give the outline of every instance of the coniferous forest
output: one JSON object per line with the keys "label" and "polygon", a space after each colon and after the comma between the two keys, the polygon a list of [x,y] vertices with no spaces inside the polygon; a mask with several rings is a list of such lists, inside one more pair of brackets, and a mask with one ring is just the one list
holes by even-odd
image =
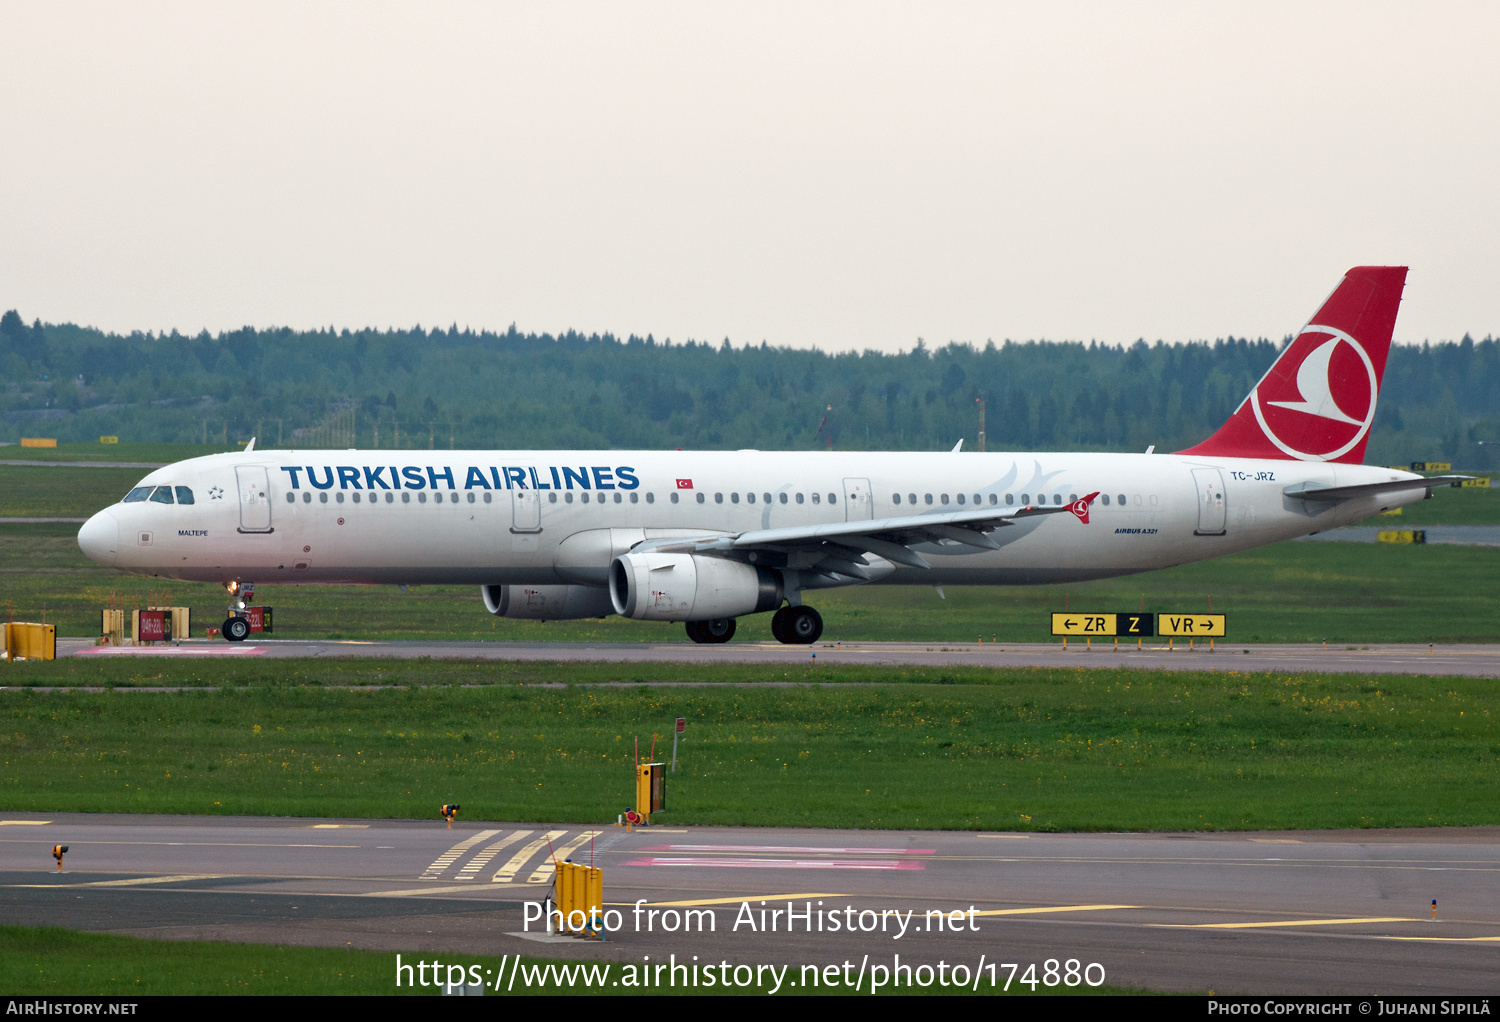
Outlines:
{"label": "coniferous forest", "polygon": [[[26,322],[14,309],[0,319],[0,442],[39,435],[77,442],[115,434],[125,441],[235,443],[257,435],[261,446],[374,447],[804,449],[808,448],[937,450],[977,441],[980,399],[984,401],[988,450],[1175,450],[1216,430],[1274,359],[1283,342],[1234,338],[1178,344],[1136,342],[1124,348],[1072,342],[1035,341],[931,346],[919,340],[905,353],[847,353],[606,335],[503,333],[448,329],[302,331],[248,328],[216,335],[112,334],[86,327]],[[1500,341],[1461,341],[1392,347],[1366,461],[1446,460],[1472,471],[1500,466]]]}

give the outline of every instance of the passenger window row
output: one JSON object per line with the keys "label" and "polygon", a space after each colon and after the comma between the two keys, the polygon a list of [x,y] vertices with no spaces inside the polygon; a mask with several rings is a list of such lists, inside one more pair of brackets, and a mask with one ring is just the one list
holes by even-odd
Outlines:
{"label": "passenger window row", "polygon": [[[979,493],[968,495],[960,493],[953,498],[958,506],[964,506],[971,500],[975,507],[983,505],[986,501],[985,496]],[[894,493],[891,500],[897,506],[906,503],[914,506],[918,504],[918,496],[914,493],[907,494],[904,499],[900,493]],[[1008,506],[1014,506],[1017,502],[1015,493],[1005,493],[1003,502]],[[943,493],[936,496],[937,503],[947,506],[950,502],[950,494]],[[988,505],[994,506],[1000,503],[1000,494],[990,493],[987,498]],[[1019,499],[1020,505],[1025,506],[1032,504],[1030,493],[1021,493]],[[1049,501],[1047,494],[1037,494],[1035,502],[1039,505],[1046,505]],[[934,494],[928,493],[923,495],[922,502],[928,505],[934,505]],[[1050,499],[1052,504],[1060,505],[1064,502],[1061,494],[1053,494]],[[1075,502],[1079,498],[1075,492],[1067,497],[1068,503]],[[1103,502],[1108,505],[1110,499],[1105,495]],[[1120,501],[1124,504],[1125,498],[1121,494]]]}

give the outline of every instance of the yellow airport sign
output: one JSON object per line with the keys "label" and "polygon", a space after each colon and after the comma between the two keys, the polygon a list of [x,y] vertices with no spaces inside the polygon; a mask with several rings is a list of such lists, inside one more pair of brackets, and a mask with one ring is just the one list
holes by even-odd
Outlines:
{"label": "yellow airport sign", "polygon": [[1157,617],[1158,634],[1165,637],[1225,637],[1226,614],[1179,614],[1159,613]]}
{"label": "yellow airport sign", "polygon": [[1377,534],[1377,540],[1382,543],[1401,544],[1425,544],[1425,530],[1379,530]]}
{"label": "yellow airport sign", "polygon": [[1052,635],[1085,637],[1106,636],[1117,635],[1116,624],[1117,615],[1112,613],[1052,613]]}
{"label": "yellow airport sign", "polygon": [[99,443],[108,445],[113,444],[118,444],[119,440],[118,436],[101,436],[99,438]]}
{"label": "yellow airport sign", "polygon": [[1410,465],[1410,471],[1417,472],[1446,472],[1451,471],[1453,465],[1449,462],[1440,462],[1436,461],[1418,462],[1413,461]]}
{"label": "yellow airport sign", "polygon": [[1399,516],[1403,514],[1405,508],[1399,507],[1398,507],[1380,512],[1379,514],[1385,516]]}
{"label": "yellow airport sign", "polygon": [[1455,485],[1464,488],[1487,489],[1491,487],[1491,479],[1488,477],[1479,477],[1471,479],[1461,480]]}
{"label": "yellow airport sign", "polygon": [[1149,637],[1155,634],[1156,614],[1150,613],[1053,613],[1052,617],[1052,635],[1057,636],[1090,638],[1100,636],[1118,636]]}

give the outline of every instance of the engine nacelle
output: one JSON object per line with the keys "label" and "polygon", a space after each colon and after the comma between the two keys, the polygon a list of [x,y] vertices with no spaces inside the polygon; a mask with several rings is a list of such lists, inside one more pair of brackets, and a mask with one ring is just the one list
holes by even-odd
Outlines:
{"label": "engine nacelle", "polygon": [[782,603],[783,589],[779,573],[735,561],[710,556],[645,552],[619,556],[611,564],[609,594],[615,612],[639,620],[700,621],[727,618],[776,609]]}
{"label": "engine nacelle", "polygon": [[480,586],[485,608],[493,615],[516,619],[543,620],[559,620],[606,617],[614,612],[607,589],[601,587],[574,585],[507,585],[498,584]]}

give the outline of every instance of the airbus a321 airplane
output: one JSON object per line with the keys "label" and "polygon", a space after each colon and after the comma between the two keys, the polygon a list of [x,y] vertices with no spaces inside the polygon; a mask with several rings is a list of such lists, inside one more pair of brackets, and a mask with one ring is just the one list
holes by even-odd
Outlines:
{"label": "airbus a321 airplane", "polygon": [[[726,642],[741,615],[774,612],[772,632],[782,643],[813,643],[824,629],[820,615],[804,601],[812,590],[863,584],[1037,584],[1105,578],[1203,560],[1341,526],[1429,496],[1450,479],[1361,464],[1407,272],[1405,267],[1354,267],[1222,427],[1204,442],[1175,454],[1033,453],[537,451],[277,451],[253,449],[186,460],[151,472],[117,504],[93,516],[79,531],[79,546],[91,560],[139,575],[225,584],[232,595],[243,584],[475,584],[490,614],[553,621],[619,614],[641,620],[682,621],[696,643]],[[231,615],[222,632],[232,642],[249,634],[245,618]]]}

